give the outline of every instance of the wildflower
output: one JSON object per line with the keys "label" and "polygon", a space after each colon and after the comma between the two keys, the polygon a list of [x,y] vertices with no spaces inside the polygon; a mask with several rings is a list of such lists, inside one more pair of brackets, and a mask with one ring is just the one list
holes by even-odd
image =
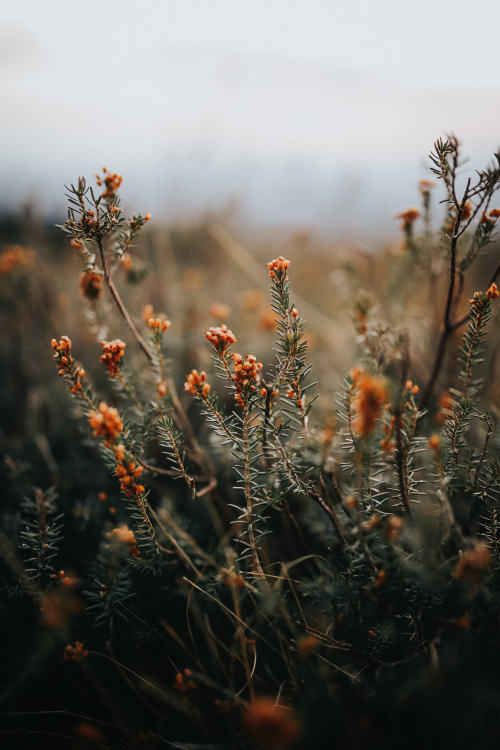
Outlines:
{"label": "wildflower", "polygon": [[142,466],[137,466],[134,461],[126,461],[123,455],[117,456],[117,464],[115,469],[115,473],[119,480],[121,489],[126,497],[138,497],[144,494],[145,490],[144,486],[135,480],[140,477],[144,470]]}
{"label": "wildflower", "polygon": [[356,376],[354,382],[357,392],[353,402],[356,414],[354,422],[354,426],[357,432],[363,436],[367,436],[373,429],[383,407],[387,400],[387,391],[384,379],[362,372]]}
{"label": "wildflower", "polygon": [[64,661],[73,661],[79,663],[86,659],[88,655],[89,651],[83,648],[84,644],[79,641],[75,641],[75,645],[73,646],[70,644],[66,645],[64,651]]}
{"label": "wildflower", "polygon": [[311,635],[307,635],[309,636],[304,636],[298,640],[298,647],[299,653],[303,656],[307,656],[314,651],[317,647],[319,642],[317,638]]}
{"label": "wildflower", "polygon": [[186,381],[184,385],[184,390],[189,393],[195,396],[199,396],[204,399],[205,399],[212,387],[207,383],[207,375],[205,371],[199,372],[194,368],[186,377]]}
{"label": "wildflower", "polygon": [[144,221],[146,222],[150,221],[151,217],[152,216],[148,213],[146,213],[144,217]]}
{"label": "wildflower", "polygon": [[120,364],[125,352],[125,344],[121,339],[116,339],[111,341],[102,341],[100,342],[103,349],[103,353],[100,358],[100,361],[106,365],[110,377],[114,378],[119,374]]}
{"label": "wildflower", "polygon": [[101,501],[105,501],[107,498],[107,494],[104,492],[102,491],[98,493],[98,499]]}
{"label": "wildflower", "polygon": [[233,344],[237,342],[237,340],[232,331],[224,324],[220,326],[211,327],[206,331],[205,335],[208,341],[212,343],[217,352],[220,356]]}
{"label": "wildflower", "polygon": [[146,305],[143,312],[144,319],[145,319],[149,327],[154,331],[163,332],[167,330],[171,325],[170,321],[166,319],[165,315],[161,314],[155,314],[152,305]]}
{"label": "wildflower", "polygon": [[402,231],[407,231],[412,228],[413,224],[420,216],[420,212],[416,209],[409,209],[394,217],[402,220],[401,226]]}
{"label": "wildflower", "polygon": [[466,221],[471,218],[472,214],[472,206],[470,202],[471,201],[467,201],[464,206],[461,216],[461,221]]}
{"label": "wildflower", "polygon": [[466,579],[473,583],[477,583],[483,574],[489,567],[491,560],[491,555],[487,545],[480,543],[462,554],[453,573],[453,577],[457,579]]}
{"label": "wildflower", "polygon": [[293,710],[276,704],[274,699],[266,697],[258,697],[248,704],[244,714],[244,722],[245,728],[263,750],[286,750],[292,746],[298,738],[301,732],[301,726]]}
{"label": "wildflower", "polygon": [[192,671],[187,668],[183,670],[183,673],[179,672],[175,675],[174,688],[179,691],[184,692],[191,690],[196,688],[196,685],[192,679]]}
{"label": "wildflower", "polygon": [[271,279],[279,281],[283,281],[288,278],[287,273],[288,268],[290,264],[290,261],[281,256],[277,258],[268,263],[269,274]]}
{"label": "wildflower", "polygon": [[102,275],[93,269],[89,269],[81,274],[80,279],[80,290],[82,295],[88,299],[94,300],[99,298],[102,290]]}
{"label": "wildflower", "polygon": [[385,584],[387,576],[385,571],[384,570],[380,570],[377,575],[375,581],[374,585],[377,589],[378,588]]}
{"label": "wildflower", "polygon": [[210,313],[213,317],[221,319],[225,319],[229,317],[231,310],[229,306],[224,304],[218,303],[213,303],[210,307]]}
{"label": "wildflower", "polygon": [[6,274],[19,267],[30,265],[32,256],[33,255],[32,251],[27,251],[18,245],[10,245],[5,247],[0,255],[0,274]]}
{"label": "wildflower", "polygon": [[417,395],[419,391],[419,387],[418,386],[413,384],[413,381],[409,380],[407,380],[405,386],[405,390],[410,392],[413,395]]}
{"label": "wildflower", "polygon": [[118,436],[123,429],[123,424],[116,408],[110,407],[106,402],[100,402],[99,409],[91,412],[89,416],[89,423],[94,432],[94,436],[103,438],[108,447],[112,445],[116,440]]}
{"label": "wildflower", "polygon": [[111,539],[125,545],[129,545],[131,553],[133,557],[137,557],[141,554],[137,547],[136,538],[134,532],[125,524],[121,524],[120,526],[113,529],[108,535]]}
{"label": "wildflower", "polygon": [[440,410],[436,416],[435,420],[437,424],[443,424],[450,415],[453,407],[453,399],[448,391],[444,391],[439,399],[438,403]]}
{"label": "wildflower", "polygon": [[489,299],[494,299],[499,297],[500,293],[496,283],[492,283],[486,292],[486,297]]}
{"label": "wildflower", "polygon": [[424,179],[419,182],[419,190],[421,194],[421,195],[425,195],[427,193],[434,187],[435,187],[435,182],[425,179]]}
{"label": "wildflower", "polygon": [[404,520],[400,517],[395,515],[391,515],[388,520],[387,525],[387,535],[390,541],[394,541],[398,538],[401,531],[404,525]]}
{"label": "wildflower", "polygon": [[440,447],[440,439],[439,435],[435,434],[434,434],[429,437],[428,443],[430,448],[436,453],[439,451]]}
{"label": "wildflower", "polygon": [[54,356],[60,375],[67,373],[74,363],[71,353],[72,342],[68,336],[61,336],[58,340],[54,339],[51,340],[51,345],[54,352]]}
{"label": "wildflower", "polygon": [[76,248],[79,249],[83,247],[83,245],[82,241],[76,238],[72,238],[70,242],[70,244],[71,246]]}
{"label": "wildflower", "polygon": [[494,219],[496,219],[500,217],[500,209],[498,208],[494,209],[491,209],[489,212],[489,216]]}
{"label": "wildflower", "polygon": [[164,398],[166,395],[167,391],[167,387],[165,382],[160,380],[157,384],[157,393],[159,398]]}
{"label": "wildflower", "polygon": [[121,264],[125,271],[130,271],[132,267],[132,259],[129,253],[124,253],[121,259]]}
{"label": "wildflower", "polygon": [[122,176],[115,173],[111,173],[104,167],[102,167],[103,176],[96,174],[96,181],[98,186],[104,186],[106,190],[101,194],[105,197],[112,197],[122,184],[123,178]]}
{"label": "wildflower", "polygon": [[275,313],[270,309],[266,309],[260,314],[259,321],[259,328],[265,331],[271,331],[275,330],[277,326]]}
{"label": "wildflower", "polygon": [[244,359],[240,353],[234,353],[232,356],[234,373],[233,380],[236,390],[235,397],[239,406],[243,406],[245,400],[248,396],[250,391],[255,391],[257,385],[260,381],[260,372],[263,367],[262,363],[258,361],[255,355],[247,354]]}

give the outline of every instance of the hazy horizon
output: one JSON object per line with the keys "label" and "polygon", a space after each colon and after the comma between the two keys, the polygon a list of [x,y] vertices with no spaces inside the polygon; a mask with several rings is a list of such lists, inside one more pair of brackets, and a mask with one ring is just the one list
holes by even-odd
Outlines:
{"label": "hazy horizon", "polygon": [[363,1],[346,8],[334,2],[255,2],[252,6],[224,1],[123,2],[119,12],[95,2],[71,3],[22,1],[1,10],[0,67],[2,162],[0,185],[0,209],[11,210],[34,198],[42,212],[58,215],[64,210],[63,184],[82,174],[90,176],[104,164],[125,175],[123,197],[135,210],[148,210],[165,219],[231,209],[241,221],[266,227],[277,223],[333,229],[342,232],[392,231],[394,214],[417,201],[417,181],[426,175],[426,157],[435,139],[452,130],[462,141],[472,169],[483,167],[500,144],[500,102],[495,49],[498,21],[489,19],[487,1],[476,4],[473,15],[466,2],[433,4],[425,0],[416,12],[393,0],[386,0],[375,8]]}

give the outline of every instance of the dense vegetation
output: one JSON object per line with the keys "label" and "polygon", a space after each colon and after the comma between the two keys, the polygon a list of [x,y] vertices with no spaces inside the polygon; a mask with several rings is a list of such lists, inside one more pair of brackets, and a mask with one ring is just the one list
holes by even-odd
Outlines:
{"label": "dense vegetation", "polygon": [[[336,251],[303,232],[277,253],[258,247],[252,256],[215,222],[157,232],[149,214],[126,217],[120,201],[121,176],[104,170],[93,189],[83,177],[68,187],[68,220],[57,230],[39,226],[28,215],[2,223],[3,247],[0,257],[3,387],[1,392],[3,467],[1,611],[3,654],[0,723],[6,747],[199,748],[297,748],[450,747],[496,747],[500,739],[500,547],[500,490],[498,354],[498,260],[496,191],[500,183],[500,162],[463,180],[459,142],[452,137],[436,142],[430,161],[435,180],[420,182],[421,207],[401,213],[402,242],[370,253]],[[75,296],[77,256],[80,262],[79,299]],[[266,273],[270,290],[267,302],[261,280]]]}

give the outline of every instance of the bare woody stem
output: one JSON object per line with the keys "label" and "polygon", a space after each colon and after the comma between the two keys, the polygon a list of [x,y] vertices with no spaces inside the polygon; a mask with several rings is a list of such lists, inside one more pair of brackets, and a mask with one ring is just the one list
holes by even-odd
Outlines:
{"label": "bare woody stem", "polygon": [[153,360],[153,355],[143,338],[137,329],[126,308],[111,277],[103,245],[102,237],[98,237],[97,241],[104,275],[105,282],[113,298],[118,309],[126,324],[142,350],[150,362]]}
{"label": "bare woody stem", "polygon": [[[179,426],[188,438],[192,448],[190,453],[191,457],[200,467],[203,472],[207,472],[214,479],[214,472],[213,467],[203,453],[197,441],[188,418],[181,404],[172,378],[168,378],[167,385],[171,395],[174,408],[176,415],[176,420]],[[102,237],[98,237],[97,240],[104,276],[105,282],[116,305],[127,326],[140,347],[150,362],[153,362],[154,356],[136,327],[127,310],[111,277],[104,249]]]}
{"label": "bare woody stem", "polygon": [[457,245],[460,234],[460,224],[469,193],[470,183],[469,178],[463,197],[462,201],[458,206],[450,246],[450,263],[448,291],[443,323],[430,378],[425,388],[422,396],[421,405],[422,409],[426,408],[442,366],[449,338],[455,329],[451,318],[451,314],[454,300],[454,296],[456,277],[456,267]]}
{"label": "bare woody stem", "polygon": [[251,489],[250,466],[250,459],[248,442],[249,434],[248,436],[249,420],[248,407],[245,403],[243,414],[242,427],[242,445],[244,460],[244,484],[246,507],[246,521],[249,544],[253,557],[253,563],[256,571],[260,576],[264,577],[264,572],[260,561],[253,525],[253,505]]}

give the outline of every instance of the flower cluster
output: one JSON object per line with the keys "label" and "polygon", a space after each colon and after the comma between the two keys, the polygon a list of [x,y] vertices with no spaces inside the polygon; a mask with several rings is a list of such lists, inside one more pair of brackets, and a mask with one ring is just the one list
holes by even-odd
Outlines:
{"label": "flower cluster", "polygon": [[119,373],[120,366],[125,350],[125,344],[121,339],[116,339],[111,341],[102,341],[100,342],[103,349],[103,353],[100,358],[100,361],[106,365],[110,377],[115,378]]}
{"label": "flower cluster", "polygon": [[196,685],[192,679],[192,673],[190,669],[185,668],[182,673],[178,672],[175,676],[174,689],[182,692],[186,692],[196,688]]}
{"label": "flower cluster", "polygon": [[271,279],[281,281],[287,279],[287,271],[290,264],[290,261],[281,256],[277,258],[268,263],[269,274]]}
{"label": "flower cluster", "polygon": [[82,295],[88,299],[97,300],[101,294],[103,281],[102,275],[93,269],[89,269],[81,274],[80,281],[80,290]]}
{"label": "flower cluster", "polygon": [[103,166],[102,170],[103,174],[102,177],[97,174],[95,175],[97,184],[99,187],[104,186],[105,188],[104,192],[102,193],[103,197],[112,197],[120,187],[124,177],[115,173],[108,172],[107,168]]}
{"label": "flower cluster", "polygon": [[140,552],[137,546],[136,538],[134,532],[125,524],[121,524],[120,526],[113,529],[108,535],[111,539],[121,544],[130,546],[131,556],[136,557],[140,556]]}
{"label": "flower cluster", "polygon": [[205,335],[207,339],[214,347],[219,355],[221,355],[233,344],[237,342],[237,340],[232,331],[224,324],[220,326],[211,327],[206,331]]}
{"label": "flower cluster", "polygon": [[119,449],[114,452],[117,458],[117,465],[115,470],[115,474],[119,479],[121,489],[126,497],[137,497],[143,495],[145,491],[144,485],[136,483],[136,479],[141,476],[144,470],[142,466],[138,466],[134,461],[126,461],[124,453],[123,446],[118,446]]}
{"label": "flower cluster", "polygon": [[88,650],[84,649],[84,644],[79,641],[75,641],[75,645],[73,646],[70,644],[66,645],[64,651],[64,661],[73,661],[79,663],[86,659],[88,655]]}
{"label": "flower cluster", "polygon": [[58,374],[69,378],[72,383],[70,390],[71,394],[76,394],[82,390],[82,380],[85,375],[85,369],[76,366],[71,353],[72,342],[68,336],[61,336],[58,340],[52,339],[51,344],[58,369]]}
{"label": "flower cluster", "polygon": [[194,368],[186,377],[186,381],[184,385],[184,390],[189,393],[195,396],[201,396],[204,400],[212,388],[207,381],[207,375],[205,371],[199,372]]}
{"label": "flower cluster", "polygon": [[54,352],[54,356],[60,375],[68,373],[74,362],[71,352],[72,343],[70,338],[67,336],[61,336],[58,340],[54,339],[51,340],[51,345]]}
{"label": "flower cluster", "polygon": [[466,579],[473,583],[477,583],[483,574],[489,568],[491,561],[491,555],[487,546],[483,543],[479,543],[462,554],[458,562],[453,575],[458,579]]}
{"label": "flower cluster", "polygon": [[499,297],[500,293],[496,283],[492,283],[486,292],[486,297],[491,300]]}
{"label": "flower cluster", "polygon": [[155,331],[163,332],[167,330],[171,325],[170,321],[166,319],[165,315],[161,314],[155,314],[154,310],[152,305],[149,304],[144,307],[143,313],[143,317],[149,327]]}
{"label": "flower cluster", "polygon": [[374,376],[356,369],[353,373],[353,385],[356,390],[356,394],[353,400],[353,404],[355,412],[354,427],[357,433],[363,436],[367,436],[374,429],[376,422],[380,415],[382,409],[387,400],[388,396],[387,390],[384,378]]}
{"label": "flower cluster", "polygon": [[258,361],[255,355],[247,354],[244,359],[240,353],[232,353],[233,367],[233,381],[235,385],[235,398],[238,405],[242,407],[250,392],[255,390],[256,386],[260,381],[260,372],[263,367],[262,362]]}
{"label": "flower cluster", "polygon": [[407,231],[412,228],[413,224],[420,216],[420,212],[416,209],[409,209],[396,216],[396,218],[401,220],[401,228],[403,231]]}
{"label": "flower cluster", "polygon": [[247,731],[263,750],[286,750],[295,744],[301,733],[301,726],[293,710],[277,704],[274,698],[258,697],[248,704],[244,714],[244,724]]}
{"label": "flower cluster", "polygon": [[123,429],[123,424],[116,408],[110,406],[104,402],[100,402],[99,409],[91,412],[89,416],[89,423],[94,432],[94,436],[104,438],[105,444],[109,447],[114,443]]}
{"label": "flower cluster", "polygon": [[16,268],[29,266],[31,262],[32,251],[27,251],[18,245],[11,245],[5,247],[3,251],[0,255],[0,275],[9,273]]}

